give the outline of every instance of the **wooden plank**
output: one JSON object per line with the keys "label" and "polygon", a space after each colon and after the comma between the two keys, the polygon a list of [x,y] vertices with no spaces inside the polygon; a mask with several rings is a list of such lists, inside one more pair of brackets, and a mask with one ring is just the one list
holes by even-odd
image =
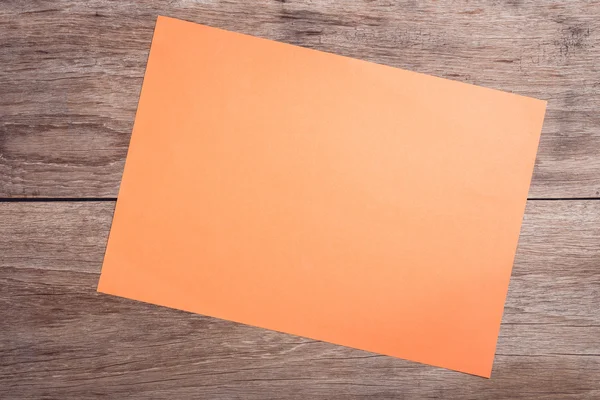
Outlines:
{"label": "wooden plank", "polygon": [[46,1],[8,0],[0,8],[0,197],[114,197],[117,193],[155,19],[158,13],[285,42],[549,100],[549,105],[531,190],[530,197],[596,197],[600,196],[600,49],[600,2],[556,0],[551,2],[479,0],[440,0],[433,2],[366,0],[225,1],[151,0],[145,2],[96,0],[81,2],[68,0]]}
{"label": "wooden plank", "polygon": [[89,398],[105,395],[109,398],[188,398],[299,399],[406,398],[591,399],[600,397],[600,270],[600,201],[531,201],[528,205],[501,331],[493,373],[490,380],[316,341],[95,293],[95,289],[114,206],[113,202],[0,203],[0,379],[2,394],[8,398]]}

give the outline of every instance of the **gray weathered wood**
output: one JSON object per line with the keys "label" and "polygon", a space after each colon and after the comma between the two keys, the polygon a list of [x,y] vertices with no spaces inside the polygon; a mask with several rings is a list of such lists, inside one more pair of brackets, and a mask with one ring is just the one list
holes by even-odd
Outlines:
{"label": "gray weathered wood", "polygon": [[5,0],[0,5],[0,191],[0,197],[114,197],[117,193],[156,15],[162,14],[232,30],[412,70],[545,99],[549,101],[530,197],[598,197],[600,193],[600,80],[600,2],[591,0],[541,2],[533,0],[506,1],[490,0],[439,0],[434,2],[345,0],[290,0],[234,1],[152,0],[141,2],[96,0],[81,2],[68,0],[46,1]]}
{"label": "gray weathered wood", "polygon": [[600,393],[600,201],[530,201],[527,208],[491,380],[288,335],[95,293],[95,289],[115,203],[108,202],[0,203],[0,398],[129,398],[350,399],[354,398],[533,399],[599,399]]}

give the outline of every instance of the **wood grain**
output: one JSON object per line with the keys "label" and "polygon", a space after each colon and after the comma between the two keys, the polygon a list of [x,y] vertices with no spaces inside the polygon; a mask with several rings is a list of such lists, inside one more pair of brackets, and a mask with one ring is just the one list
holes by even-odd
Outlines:
{"label": "wood grain", "polygon": [[0,398],[107,398],[324,399],[406,399],[429,398],[452,399],[594,399],[600,397],[600,248],[600,201],[531,201],[528,205],[502,325],[492,379],[485,379],[280,333],[95,293],[95,289],[115,203],[109,202],[0,203],[0,388]]}
{"label": "wood grain", "polygon": [[0,197],[116,197],[156,16],[161,14],[321,50],[548,100],[549,104],[533,181],[529,197],[598,197],[600,193],[600,57],[600,2],[590,0],[541,2],[532,0],[440,0],[432,2],[373,0],[265,0],[259,1],[167,0],[132,1],[4,0],[0,5],[0,175]]}

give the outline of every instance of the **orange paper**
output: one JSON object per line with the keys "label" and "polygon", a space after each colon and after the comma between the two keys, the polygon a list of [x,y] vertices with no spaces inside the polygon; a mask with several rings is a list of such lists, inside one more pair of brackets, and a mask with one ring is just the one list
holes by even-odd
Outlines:
{"label": "orange paper", "polygon": [[159,16],[156,27],[98,291],[489,377],[545,109],[542,101]]}

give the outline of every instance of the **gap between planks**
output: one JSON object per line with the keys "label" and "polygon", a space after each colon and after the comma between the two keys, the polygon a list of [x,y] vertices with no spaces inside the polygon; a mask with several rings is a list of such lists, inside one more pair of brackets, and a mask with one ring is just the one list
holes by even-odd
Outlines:
{"label": "gap between planks", "polygon": [[[113,197],[84,197],[80,198],[68,197],[53,197],[23,198],[0,198],[0,203],[4,202],[8,203],[11,202],[30,202],[34,203],[45,202],[116,202],[117,198]],[[547,198],[527,198],[527,201],[599,201],[600,197],[549,197]]]}

